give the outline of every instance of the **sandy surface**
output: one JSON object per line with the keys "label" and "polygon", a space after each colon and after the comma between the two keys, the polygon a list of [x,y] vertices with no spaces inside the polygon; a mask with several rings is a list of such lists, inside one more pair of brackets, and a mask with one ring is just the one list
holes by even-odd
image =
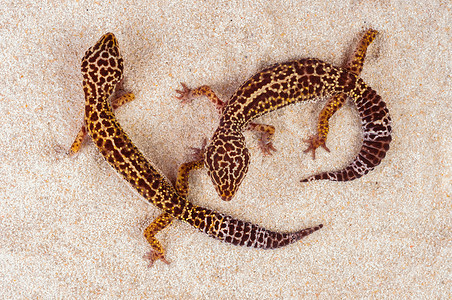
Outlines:
{"label": "sandy surface", "polygon": [[[265,2],[203,1],[120,1],[99,2],[85,1],[52,1],[48,4],[27,4],[22,1],[1,1],[0,6],[0,199],[0,298],[136,298],[241,299],[300,298],[353,298],[358,297],[451,298],[451,108],[451,2],[425,0],[410,4],[406,1],[284,1]],[[219,120],[215,110],[205,98],[183,107],[174,97],[181,81],[192,87],[209,83],[224,101],[250,76],[265,66],[295,58],[315,57],[340,66],[363,32],[369,26],[381,32],[370,48],[362,76],[385,100],[391,113],[394,131],[390,150],[380,166],[363,178],[348,183],[320,182],[301,184],[298,180],[314,173],[344,167],[360,149],[360,125],[353,103],[347,104],[332,120],[328,145],[332,153],[319,150],[315,161],[302,151],[306,147],[302,140],[314,132],[317,116],[325,100],[294,105],[265,116],[258,121],[276,126],[275,145],[279,151],[271,157],[262,157],[254,133],[245,133],[252,156],[251,168],[235,199],[225,204],[217,196],[205,170],[195,172],[191,181],[191,201],[279,231],[290,231],[322,223],[326,226],[301,242],[275,251],[266,251],[237,247],[219,242],[178,221],[157,236],[167,249],[168,266],[158,261],[150,270],[142,256],[149,248],[141,232],[160,213],[130,188],[103,159],[89,140],[76,158],[64,155],[82,123],[83,105],[80,64],[83,53],[109,30],[117,35],[125,61],[125,88],[136,93],[136,100],[117,111],[118,119],[138,147],[173,181],[178,165],[190,158],[190,147],[200,146],[204,137],[210,138]]]}

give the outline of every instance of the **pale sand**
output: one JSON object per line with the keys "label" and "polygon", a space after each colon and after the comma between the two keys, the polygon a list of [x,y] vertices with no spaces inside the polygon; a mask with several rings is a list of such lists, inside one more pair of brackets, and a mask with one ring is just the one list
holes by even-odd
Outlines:
{"label": "pale sand", "polygon": [[[57,1],[48,6],[6,1],[1,2],[0,45],[0,123],[0,175],[0,298],[154,298],[221,299],[318,298],[390,297],[395,298],[451,298],[451,108],[451,5],[449,1],[367,1],[334,1],[278,1],[268,2],[198,1],[175,4],[170,1],[129,1],[125,2]],[[369,49],[362,78],[385,99],[392,117],[394,132],[390,150],[380,166],[362,178],[349,183],[320,182],[301,184],[299,180],[313,173],[344,167],[360,149],[360,124],[353,103],[348,103],[332,120],[328,144],[331,154],[319,149],[316,161],[302,151],[306,146],[301,140],[314,132],[316,119],[325,101],[294,105],[265,116],[258,121],[276,126],[275,145],[279,152],[270,157],[262,157],[254,134],[246,133],[247,143],[252,153],[251,167],[235,199],[225,204],[217,196],[205,170],[194,172],[190,199],[194,202],[279,231],[291,231],[322,223],[324,228],[299,243],[274,251],[266,251],[237,247],[219,242],[178,221],[157,236],[166,248],[170,266],[159,262],[150,270],[142,256],[149,248],[141,232],[160,211],[143,201],[105,162],[92,143],[88,142],[76,158],[68,158],[65,154],[82,122],[83,107],[80,62],[84,52],[109,30],[117,35],[125,61],[125,88],[136,93],[136,100],[117,111],[118,119],[136,145],[173,181],[178,165],[190,158],[190,147],[200,146],[204,137],[210,138],[219,119],[214,108],[204,98],[183,107],[174,97],[181,81],[192,87],[209,83],[224,101],[250,76],[265,66],[295,58],[315,57],[340,66],[363,32],[369,26],[381,32]]]}

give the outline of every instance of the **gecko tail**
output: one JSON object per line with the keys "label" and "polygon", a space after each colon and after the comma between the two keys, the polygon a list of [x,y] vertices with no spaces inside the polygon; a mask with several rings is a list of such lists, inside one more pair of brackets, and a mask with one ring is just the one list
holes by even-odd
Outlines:
{"label": "gecko tail", "polygon": [[296,242],[322,228],[323,224],[307,228],[293,232],[278,232],[270,230],[256,224],[238,219],[228,215],[224,214],[205,208],[194,205],[190,203],[186,203],[186,215],[183,214],[177,217],[193,226],[199,230],[209,235],[214,238],[233,245],[264,249],[274,249],[286,246]]}
{"label": "gecko tail", "polygon": [[301,230],[297,232],[292,233],[292,240],[289,244],[293,243],[300,240],[305,237],[323,228],[323,224],[319,224],[319,225]]}
{"label": "gecko tail", "polygon": [[356,103],[360,116],[363,132],[363,143],[360,151],[352,162],[344,169],[336,171],[317,174],[301,180],[301,182],[309,182],[309,181],[326,179],[334,181],[350,181],[359,178],[373,170],[377,166],[379,165],[389,149],[389,145],[392,139],[391,136],[392,131],[391,124],[391,119],[385,103],[377,93],[368,86],[363,94],[357,98]]}
{"label": "gecko tail", "polygon": [[391,136],[381,139],[381,141],[364,141],[361,150],[352,162],[344,169],[331,172],[326,172],[314,175],[301,180],[301,182],[308,182],[316,180],[348,181],[350,181],[359,178],[373,170],[382,160],[386,156],[386,152],[389,148],[389,143],[391,140]]}

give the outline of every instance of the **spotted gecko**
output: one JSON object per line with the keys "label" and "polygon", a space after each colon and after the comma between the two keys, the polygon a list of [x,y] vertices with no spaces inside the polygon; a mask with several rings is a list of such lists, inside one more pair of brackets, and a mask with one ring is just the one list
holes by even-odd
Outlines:
{"label": "spotted gecko", "polygon": [[[173,219],[178,219],[184,221],[212,237],[227,243],[244,246],[266,249],[272,249],[282,247],[295,242],[323,227],[322,224],[295,232],[287,233],[280,233],[271,231],[254,224],[240,220],[218,212],[192,204],[173,187],[168,181],[144,156],[125,133],[116,119],[109,98],[123,78],[123,59],[120,53],[117,38],[111,33],[107,33],[93,46],[87,50],[82,60],[81,68],[83,76],[83,88],[85,95],[85,107],[84,124],[71,147],[70,153],[78,152],[87,133],[89,134],[106,161],[146,199],[163,211],[145,230],[144,235],[151,247],[151,251],[146,256],[150,261],[150,267],[157,259],[169,264],[165,257],[165,250],[155,236],[160,231],[172,223]],[[134,98],[133,94],[125,94],[113,101],[115,108],[130,101]]]}
{"label": "spotted gecko", "polygon": [[209,175],[220,197],[226,201],[231,200],[247,173],[250,157],[242,132],[244,128],[264,132],[260,145],[265,154],[269,154],[275,150],[271,142],[275,130],[273,126],[253,123],[253,120],[265,114],[291,104],[324,96],[333,96],[320,113],[318,125],[318,134],[306,140],[310,145],[304,152],[312,151],[314,159],[316,148],[320,146],[329,151],[325,144],[329,127],[328,120],[343,104],[348,96],[353,99],[358,109],[363,131],[363,144],[359,153],[347,167],[341,170],[312,175],[301,182],[322,179],[341,181],[353,180],[362,176],[375,168],[385,156],[391,141],[391,119],[385,103],[377,93],[359,78],[368,45],[374,40],[377,31],[369,29],[364,35],[353,55],[342,69],[317,59],[304,59],[277,64],[261,71],[249,79],[235,92],[227,103],[220,100],[208,85],[191,90],[183,83],[183,90],[177,90],[178,98],[184,103],[190,102],[194,97],[205,95],[215,104],[221,115],[219,125],[208,146],[204,148],[199,159],[182,165],[179,170],[178,179],[180,185],[188,188],[188,177],[191,170],[207,166]]}

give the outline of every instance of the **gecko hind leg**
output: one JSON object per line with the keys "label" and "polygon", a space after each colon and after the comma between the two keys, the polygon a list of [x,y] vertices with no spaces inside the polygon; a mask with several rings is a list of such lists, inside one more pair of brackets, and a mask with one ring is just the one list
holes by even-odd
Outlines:
{"label": "gecko hind leg", "polygon": [[335,112],[336,112],[342,107],[348,97],[344,94],[339,94],[329,99],[329,100],[323,108],[319,116],[319,119],[317,127],[317,134],[309,137],[308,139],[304,139],[303,141],[308,144],[308,148],[303,152],[306,153],[312,151],[312,158],[315,159],[315,152],[318,147],[323,147],[326,151],[330,152],[326,145],[326,141],[329,130],[329,120]]}
{"label": "gecko hind leg", "polygon": [[204,167],[204,160],[197,160],[199,161],[194,161],[186,163],[183,163],[179,168],[176,181],[175,188],[180,196],[184,197],[185,199],[188,195],[189,191],[189,173],[193,170],[200,169]]}
{"label": "gecko hind leg", "polygon": [[165,259],[165,251],[163,247],[159,241],[155,237],[156,234],[171,224],[174,217],[168,213],[165,212],[160,215],[146,228],[144,232],[144,236],[150,245],[151,247],[151,251],[144,255],[144,258],[148,259],[150,262],[148,267],[151,267],[155,261],[160,260],[167,264],[171,263]]}
{"label": "gecko hind leg", "polygon": [[[317,134],[303,140],[304,142],[308,144],[308,148],[303,152],[307,153],[311,151],[313,159],[315,159],[315,152],[318,147],[322,147],[329,152],[329,150],[326,146],[326,141],[329,130],[329,120],[343,105],[348,97],[344,94],[339,94],[329,99],[319,115],[317,129]],[[373,42],[378,32],[378,31],[369,28],[364,34],[354,52],[344,65],[345,68],[356,75],[360,75],[362,70],[368,46]]]}
{"label": "gecko hind leg", "polygon": [[201,148],[191,148],[194,152],[194,158],[196,159],[190,162],[184,163],[179,167],[176,181],[175,188],[179,195],[185,198],[188,196],[189,190],[189,174],[192,170],[201,169],[204,167],[204,150],[208,141],[204,138],[203,143]]}

